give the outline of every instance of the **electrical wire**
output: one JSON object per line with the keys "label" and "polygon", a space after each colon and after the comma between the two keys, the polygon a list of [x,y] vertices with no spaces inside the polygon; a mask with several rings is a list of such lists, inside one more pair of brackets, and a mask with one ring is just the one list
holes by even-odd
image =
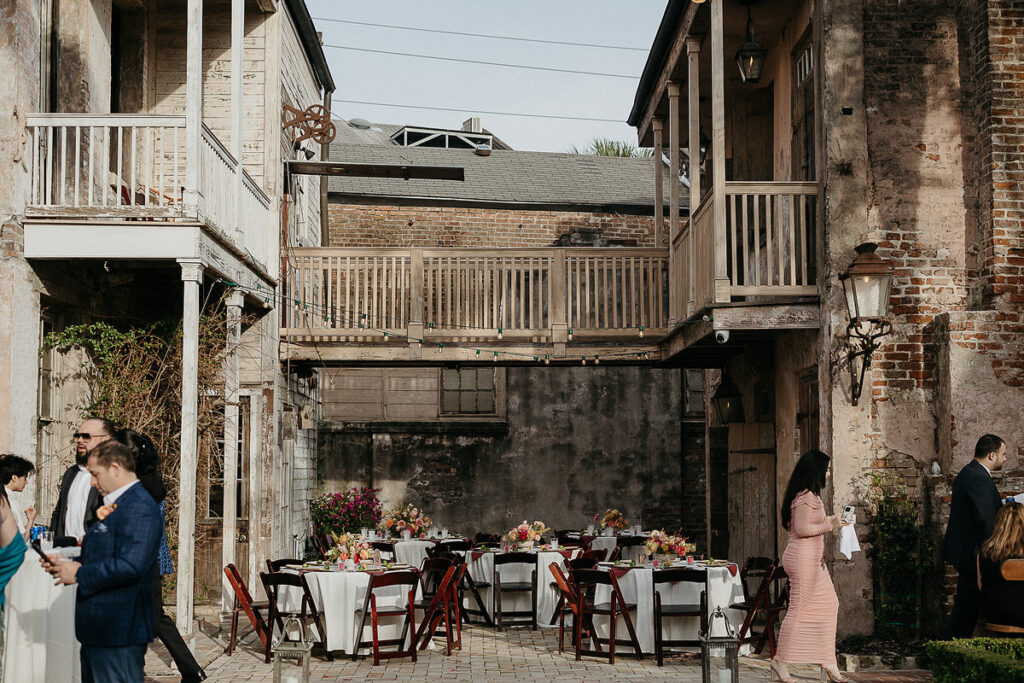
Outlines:
{"label": "electrical wire", "polygon": [[[587,121],[618,123],[624,123],[623,119],[618,119],[591,117],[569,116],[508,112],[479,110],[474,108],[458,108],[406,105],[367,101],[343,99],[332,99],[334,103],[341,103],[388,107],[465,113],[470,112],[477,114],[534,118]],[[331,117],[337,120],[346,121],[338,117]]]}
{"label": "electrical wire", "polygon": [[644,52],[649,52],[648,48],[638,48],[634,47],[552,40],[497,35],[436,29],[430,29],[415,27],[394,25],[319,17],[312,17],[316,21],[322,21],[336,23],[422,32],[502,40],[594,48]]}
{"label": "electrical wire", "polygon": [[637,80],[639,76],[631,75],[566,69],[486,61],[430,55],[345,46],[324,43],[323,47],[328,48],[407,57],[492,66],[574,74]]}

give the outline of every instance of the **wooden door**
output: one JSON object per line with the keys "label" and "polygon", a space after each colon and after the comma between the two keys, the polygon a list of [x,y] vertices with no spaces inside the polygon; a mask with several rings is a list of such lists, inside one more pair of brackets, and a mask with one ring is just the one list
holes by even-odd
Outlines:
{"label": "wooden door", "polygon": [[774,423],[734,423],[729,425],[728,498],[729,559],[741,563],[747,558],[753,555],[775,557],[777,508],[775,489],[775,465],[776,461]]}

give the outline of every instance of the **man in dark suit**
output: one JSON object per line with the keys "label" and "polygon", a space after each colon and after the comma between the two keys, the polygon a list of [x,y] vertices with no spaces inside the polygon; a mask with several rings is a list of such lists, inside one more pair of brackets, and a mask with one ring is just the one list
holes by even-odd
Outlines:
{"label": "man in dark suit", "polygon": [[87,455],[89,451],[112,437],[113,431],[111,423],[107,419],[92,417],[83,421],[74,436],[76,451],[76,463],[65,472],[62,479],[60,495],[52,515],[50,527],[57,545],[76,545],[84,536],[86,531],[96,520],[96,511],[102,504],[101,495],[91,482],[91,476],[86,468]]}
{"label": "man in dark suit", "polygon": [[1006,459],[1006,445],[1000,437],[986,433],[977,443],[973,460],[961,469],[953,483],[950,515],[944,542],[944,559],[956,568],[958,575],[957,590],[952,611],[945,632],[945,638],[967,638],[973,635],[979,613],[980,597],[977,574],[977,557],[981,546],[992,533],[996,514],[1002,503],[999,493],[990,473],[1001,468]]}
{"label": "man in dark suit", "polygon": [[80,561],[58,561],[43,564],[59,583],[78,584],[75,619],[76,636],[81,644],[82,683],[143,683],[146,646],[154,639],[153,590],[152,585],[163,522],[157,505],[139,482],[131,449],[112,439],[90,451],[86,465],[96,486],[103,495],[104,504],[97,512],[97,522],[90,527],[83,540]]}

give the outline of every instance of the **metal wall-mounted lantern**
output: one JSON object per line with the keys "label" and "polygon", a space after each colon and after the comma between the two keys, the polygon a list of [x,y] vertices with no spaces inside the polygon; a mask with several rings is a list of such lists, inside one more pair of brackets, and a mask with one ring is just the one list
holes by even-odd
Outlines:
{"label": "metal wall-mounted lantern", "polygon": [[753,2],[748,2],[748,18],[746,30],[747,36],[746,41],[734,55],[739,68],[743,83],[756,83],[760,80],[766,55],[768,51],[756,41],[750,6]]}
{"label": "metal wall-mounted lantern", "polygon": [[888,318],[889,303],[894,269],[891,262],[878,256],[875,252],[878,245],[873,243],[864,243],[855,248],[857,257],[839,278],[843,284],[846,304],[850,320],[847,328],[848,356],[851,374],[851,396],[853,405],[857,405],[863,386],[866,371],[870,366],[872,355],[880,346],[879,339],[892,332],[892,326]]}
{"label": "metal wall-mounted lantern", "polygon": [[[706,631],[700,633],[702,674],[702,683],[738,683],[738,653],[739,641],[721,606],[717,606],[708,619]],[[721,621],[724,626],[715,629],[717,619]]]}
{"label": "metal wall-mounted lantern", "polygon": [[727,371],[723,369],[720,383],[712,398],[712,402],[718,415],[720,424],[740,423],[745,422],[745,417],[742,400],[742,394],[729,377]]}

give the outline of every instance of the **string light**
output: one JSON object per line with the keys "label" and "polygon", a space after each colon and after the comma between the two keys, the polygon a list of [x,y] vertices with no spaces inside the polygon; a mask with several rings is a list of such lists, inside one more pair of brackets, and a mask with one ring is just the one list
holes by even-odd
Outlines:
{"label": "string light", "polygon": [[641,324],[638,328],[638,336],[641,338],[645,337],[644,336],[644,328]]}
{"label": "string light", "polygon": [[503,328],[498,326],[497,337],[498,341],[503,339]]}
{"label": "string light", "polygon": [[581,365],[584,366],[586,365],[586,357],[585,355],[581,357]]}
{"label": "string light", "polygon": [[574,329],[570,328],[568,330],[568,341],[572,341],[573,339],[573,330]]}
{"label": "string light", "polygon": [[550,358],[549,354],[545,354],[544,360],[544,364],[546,365],[550,365]]}
{"label": "string light", "polygon": [[442,342],[441,341],[438,345],[437,352],[438,354],[442,353],[442,352],[444,348],[444,343]]}
{"label": "string light", "polygon": [[594,358],[594,363],[595,365],[599,365],[600,363],[600,359],[598,355],[595,355]]}

